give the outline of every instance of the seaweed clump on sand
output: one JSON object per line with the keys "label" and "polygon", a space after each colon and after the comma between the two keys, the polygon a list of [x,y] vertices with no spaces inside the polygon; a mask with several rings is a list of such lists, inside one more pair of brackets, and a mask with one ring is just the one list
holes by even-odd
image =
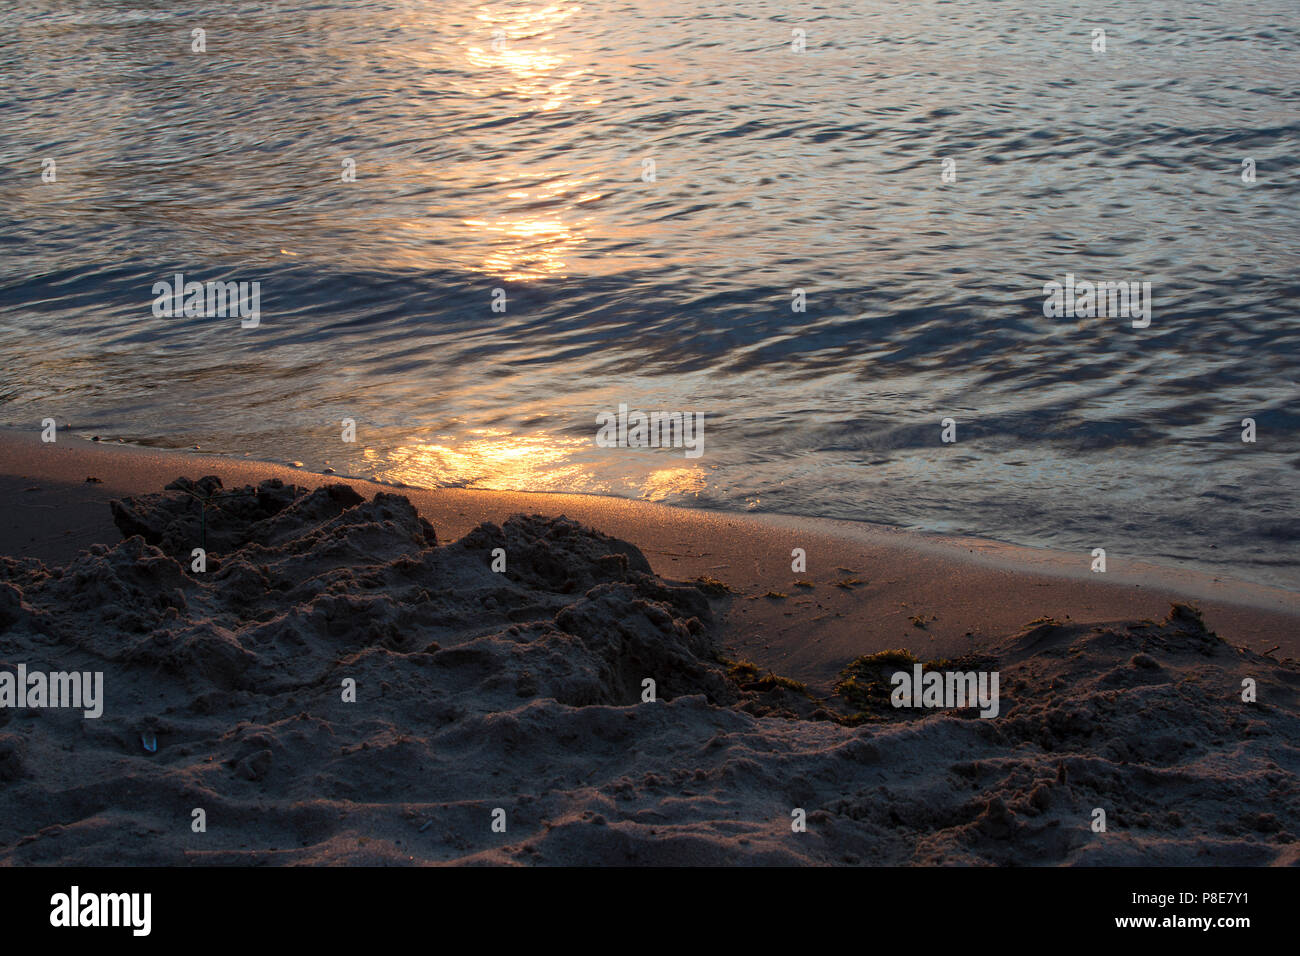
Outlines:
{"label": "seaweed clump on sand", "polygon": [[[847,712],[836,715],[839,722],[849,726],[870,722],[880,722],[919,718],[933,712],[922,708],[895,707],[890,699],[895,687],[891,676],[902,669],[910,673],[918,663],[924,673],[939,671],[977,671],[995,669],[997,658],[981,655],[964,655],[954,659],[942,658],[922,661],[907,649],[890,649],[859,657],[843,668],[834,689],[834,696],[847,707]],[[971,707],[953,710],[958,714],[978,713],[978,708]]]}

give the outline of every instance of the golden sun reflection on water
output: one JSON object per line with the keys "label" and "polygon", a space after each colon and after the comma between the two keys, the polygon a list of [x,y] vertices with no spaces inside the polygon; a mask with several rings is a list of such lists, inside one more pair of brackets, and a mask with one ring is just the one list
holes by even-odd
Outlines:
{"label": "golden sun reflection on water", "polygon": [[[562,275],[566,260],[584,241],[580,231],[591,222],[589,218],[580,218],[568,224],[559,213],[538,211],[534,213],[512,214],[492,220],[484,219],[464,220],[464,225],[481,232],[494,235],[498,239],[483,264],[484,271],[508,279],[531,279]],[[601,193],[585,189],[596,177],[577,177],[550,181],[535,188],[514,189],[507,198],[527,202],[530,206],[562,204],[566,206],[577,206],[601,197]]]}
{"label": "golden sun reflection on water", "polygon": [[466,58],[487,83],[477,93],[495,96],[505,92],[529,101],[530,105],[543,111],[556,109],[572,98],[570,87],[588,71],[581,68],[558,72],[572,58],[569,54],[555,51],[544,44],[551,31],[582,9],[575,5],[552,5],[533,10],[483,6],[476,17],[488,26],[492,39],[487,48],[475,45],[467,47]]}
{"label": "golden sun reflection on water", "polygon": [[511,32],[518,36],[527,38],[543,32],[547,28],[558,24],[581,11],[581,4],[551,4],[534,8],[521,7],[517,5],[489,4],[481,5],[475,18],[495,28],[509,27]]}
{"label": "golden sun reflection on water", "polygon": [[[484,97],[508,94],[525,101],[528,108],[543,112],[559,109],[574,97],[573,86],[590,71],[581,66],[564,69],[573,57],[548,45],[553,30],[582,10],[577,4],[554,4],[523,8],[488,4],[479,8],[476,18],[486,25],[493,39],[488,46],[468,46],[465,59],[482,81],[473,92]],[[596,178],[557,178],[532,187],[518,185],[503,197],[512,205],[522,205],[498,215],[462,220],[462,224],[489,240],[491,251],[480,265],[482,271],[511,281],[562,276],[567,260],[583,241],[582,232],[591,219],[573,217],[573,209],[602,195],[585,187]],[[503,184],[526,179],[536,182],[538,170],[530,169],[503,180]]]}
{"label": "golden sun reflection on water", "polygon": [[560,275],[565,265],[566,254],[582,242],[581,238],[557,218],[506,218],[493,222],[466,219],[465,225],[500,235],[501,240],[483,262],[483,271],[510,280],[526,280]]}

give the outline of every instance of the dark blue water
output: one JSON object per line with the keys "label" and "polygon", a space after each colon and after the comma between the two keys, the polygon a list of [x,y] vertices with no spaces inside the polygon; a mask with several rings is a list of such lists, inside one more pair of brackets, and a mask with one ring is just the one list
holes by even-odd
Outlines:
{"label": "dark blue water", "polygon": [[[1167,560],[1299,588],[1300,336],[1300,4],[1289,2],[943,3],[853,2],[613,3],[300,2],[204,4],[28,2],[0,6],[0,422],[30,427],[51,416],[82,434],[280,460],[416,484],[609,493],[692,505],[856,518],[1148,560]],[[597,447],[595,416],[618,407],[705,413],[704,453]],[[1091,280],[1151,282],[1150,327],[1134,328],[1128,317],[1045,317],[1042,286],[1069,273]],[[155,316],[153,283],[185,279],[260,282],[260,325],[245,330],[234,316]],[[941,442],[941,419],[955,419],[957,442]],[[1241,442],[1242,418],[1256,420],[1257,441]],[[341,441],[343,418],[357,422],[357,442]],[[791,311],[793,289],[805,289],[806,312]],[[1093,28],[1106,29],[1106,52],[1093,50]],[[806,32],[806,52],[791,50],[794,29]]]}

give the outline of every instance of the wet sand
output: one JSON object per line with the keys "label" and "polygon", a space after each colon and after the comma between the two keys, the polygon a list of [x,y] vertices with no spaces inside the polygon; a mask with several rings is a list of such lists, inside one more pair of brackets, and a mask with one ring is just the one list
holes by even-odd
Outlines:
{"label": "wet sand", "polygon": [[[1300,658],[1300,595],[1282,589],[1110,557],[1106,574],[1091,572],[1091,554],[1067,554],[979,539],[929,535],[855,522],[705,511],[599,496],[401,488],[259,462],[117,444],[94,444],[62,435],[55,444],[43,444],[33,434],[0,432],[0,496],[13,503],[0,522],[0,553],[62,563],[92,543],[118,540],[107,504],[112,498],[158,490],[177,476],[218,475],[228,488],[272,477],[310,487],[344,480],[366,497],[385,490],[406,495],[447,541],[456,539],[482,521],[501,522],[512,513],[563,515],[639,546],[658,575],[681,581],[707,576],[726,583],[735,593],[724,619],[725,644],[735,652],[797,678],[824,686],[855,656],[901,646],[933,657],[960,654],[1042,616],[1077,622],[1162,617],[1172,601],[1193,601],[1220,634],[1235,644],[1280,657]],[[791,571],[794,548],[807,552],[806,571]]]}

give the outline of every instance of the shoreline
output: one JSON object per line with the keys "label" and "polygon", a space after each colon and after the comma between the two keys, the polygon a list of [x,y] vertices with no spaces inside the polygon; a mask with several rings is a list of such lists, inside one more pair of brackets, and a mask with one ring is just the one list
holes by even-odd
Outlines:
{"label": "shoreline", "polygon": [[[923,547],[947,548],[1012,566],[1042,566],[1067,577],[1093,578],[1088,556],[1047,544],[1023,543],[984,535],[883,523],[866,518],[826,517],[779,511],[752,512],[648,500],[611,493],[481,489],[458,486],[431,487],[335,471],[316,472],[288,460],[257,458],[232,452],[209,452],[185,446],[156,446],[123,439],[93,440],[90,430],[63,424],[58,434],[63,442],[65,433],[82,446],[166,457],[184,456],[204,461],[262,465],[291,473],[415,493],[461,492],[488,495],[513,495],[522,500],[609,500],[656,506],[718,517],[786,523],[805,523],[848,536],[906,535]],[[1280,606],[1276,596],[1289,594],[1300,605],[1300,580],[1293,584],[1254,580],[1212,563],[1191,561],[1183,564],[1173,557],[1135,558],[1107,546],[1107,561],[1114,566],[1107,571],[1146,585],[1168,587],[1185,596],[1216,592],[1215,582],[1243,592],[1229,600],[1267,608]],[[5,440],[35,443],[33,429],[0,423],[0,462],[3,458]]]}
{"label": "shoreline", "polygon": [[[1233,644],[1285,658],[1300,658],[1300,600],[1285,589],[1162,565],[1110,559],[1106,574],[1091,572],[1089,557],[977,538],[943,535],[854,521],[785,515],[720,512],[602,495],[421,488],[313,472],[271,462],[60,436],[56,443],[42,443],[37,433],[0,430],[0,494],[15,504],[0,530],[0,553],[62,564],[89,545],[119,541],[107,504],[111,498],[155,492],[172,479],[217,474],[227,488],[273,478],[310,488],[346,483],[368,498],[380,491],[407,496],[436,529],[441,543],[456,540],[483,521],[502,522],[512,513],[563,515],[641,548],[657,574],[680,582],[707,576],[725,583],[732,591],[722,622],[726,651],[825,691],[847,663],[860,655],[899,647],[930,656],[959,656],[1043,617],[1076,623],[1162,618],[1172,602],[1191,602],[1203,611],[1208,625]],[[798,546],[807,552],[807,571],[792,572],[790,554]]]}

